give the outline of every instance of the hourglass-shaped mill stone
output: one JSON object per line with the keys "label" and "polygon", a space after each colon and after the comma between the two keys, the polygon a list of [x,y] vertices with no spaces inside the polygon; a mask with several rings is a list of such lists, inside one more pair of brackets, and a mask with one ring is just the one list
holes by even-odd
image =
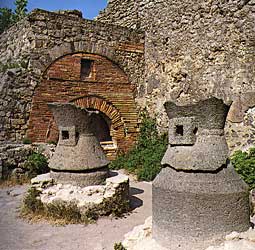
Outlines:
{"label": "hourglass-shaped mill stone", "polygon": [[169,146],[162,160],[163,169],[153,182],[153,238],[163,246],[170,250],[203,250],[210,245],[222,240],[225,235],[233,231],[246,231],[249,227],[249,196],[248,187],[241,179],[229,162],[228,157],[228,149],[224,135],[224,126],[229,107],[222,102],[224,101],[214,98],[212,98],[193,105],[187,106],[178,106],[171,102],[167,102],[165,106],[169,119]]}
{"label": "hourglass-shaped mill stone", "polygon": [[51,170],[51,177],[60,183],[65,183],[83,186],[96,185],[102,184],[108,176],[108,165],[109,163],[97,138],[91,131],[92,116],[91,115],[92,111],[87,111],[89,110],[79,108],[72,104],[68,103],[50,103],[48,106],[52,112],[59,129],[59,140],[54,154],[49,163],[49,166]]}

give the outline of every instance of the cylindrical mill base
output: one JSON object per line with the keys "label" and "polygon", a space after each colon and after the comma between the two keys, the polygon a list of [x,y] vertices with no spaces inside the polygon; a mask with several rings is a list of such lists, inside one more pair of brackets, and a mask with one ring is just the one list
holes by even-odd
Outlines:
{"label": "cylindrical mill base", "polygon": [[105,168],[95,169],[91,171],[83,172],[72,172],[56,171],[52,170],[50,173],[51,178],[53,178],[56,183],[76,185],[81,187],[97,185],[102,185],[109,176],[109,171],[108,167],[103,167]]}
{"label": "cylindrical mill base", "polygon": [[248,187],[240,178],[231,165],[215,173],[189,172],[177,171],[169,167],[163,168],[154,181],[152,190],[153,194],[153,238],[160,244],[170,250],[203,250],[207,247],[213,244],[218,243],[229,233],[233,231],[246,231],[249,227],[249,202]]}

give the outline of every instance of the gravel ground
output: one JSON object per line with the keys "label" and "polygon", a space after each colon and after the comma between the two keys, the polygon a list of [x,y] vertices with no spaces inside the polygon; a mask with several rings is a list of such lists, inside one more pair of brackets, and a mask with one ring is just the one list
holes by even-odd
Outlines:
{"label": "gravel ground", "polygon": [[131,188],[131,202],[133,211],[124,218],[117,219],[109,218],[102,218],[98,220],[96,224],[91,224],[86,226],[82,225],[53,226],[43,222],[30,224],[18,217],[18,208],[20,205],[27,186],[20,186],[0,189],[0,250],[113,250],[113,246],[115,242],[119,242],[123,240],[126,233],[130,231],[136,226],[144,223],[145,219],[151,215],[151,183],[137,182],[132,181],[130,184]]}

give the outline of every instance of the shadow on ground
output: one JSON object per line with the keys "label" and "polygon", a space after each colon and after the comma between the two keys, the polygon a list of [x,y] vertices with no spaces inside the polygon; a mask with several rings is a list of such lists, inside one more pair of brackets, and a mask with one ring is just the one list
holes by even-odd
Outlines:
{"label": "shadow on ground", "polygon": [[138,188],[130,187],[130,207],[131,211],[135,210],[137,208],[142,206],[143,205],[143,201],[135,196],[136,195],[144,193],[144,190]]}

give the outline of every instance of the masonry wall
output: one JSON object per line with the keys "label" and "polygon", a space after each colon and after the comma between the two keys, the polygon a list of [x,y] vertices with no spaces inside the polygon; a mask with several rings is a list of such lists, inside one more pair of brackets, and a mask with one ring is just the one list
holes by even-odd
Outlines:
{"label": "masonry wall", "polygon": [[[255,59],[254,55],[255,47],[254,41],[255,37],[254,29],[255,25],[255,8],[254,1],[229,1],[207,0],[191,1],[185,0],[177,1],[169,0],[163,1],[159,0],[153,1],[141,0],[135,2],[139,5],[136,9],[126,6],[126,10],[131,16],[137,16],[134,12],[138,11],[140,22],[140,29],[146,30],[145,53],[145,80],[138,88],[138,95],[137,102],[142,106],[148,107],[150,114],[156,116],[160,130],[166,130],[167,124],[166,114],[163,108],[163,103],[168,99],[180,104],[188,104],[212,96],[221,98],[226,102],[235,101],[230,111],[228,122],[226,127],[230,142],[234,149],[245,143],[241,135],[245,134],[250,146],[254,143],[254,139],[251,135],[253,130],[254,117],[252,122],[245,122],[245,117],[249,116],[249,109],[255,106],[253,99],[246,99],[254,93],[255,86],[254,82],[255,74]],[[111,22],[130,27],[131,20],[117,19],[117,13],[121,12],[120,8],[125,8],[123,4],[118,6],[119,0],[111,0],[107,9],[99,15],[98,20]],[[233,144],[231,135],[236,135]],[[133,24],[138,23],[134,17]]]}
{"label": "masonry wall", "polygon": [[37,87],[44,81],[42,77],[47,68],[57,59],[65,55],[74,53],[83,52],[101,56],[106,58],[118,65],[119,69],[123,71],[127,78],[129,83],[136,86],[143,80],[144,60],[144,34],[124,28],[80,18],[80,13],[70,11],[59,13],[54,13],[41,10],[35,10],[26,18],[3,33],[0,38],[0,63],[1,61],[0,76],[1,80],[0,87],[1,108],[0,113],[0,140],[5,141],[20,141],[27,136],[28,122],[30,115],[32,98]]}
{"label": "masonry wall", "polygon": [[[92,108],[100,111],[110,118],[111,124],[110,131],[113,139],[117,144],[119,151],[127,151],[133,145],[136,140],[138,129],[138,111],[134,99],[135,85],[129,82],[127,75],[115,64],[104,57],[95,54],[79,53],[75,53],[63,57],[55,61],[47,70],[43,76],[40,84],[36,89],[33,97],[32,108],[29,119],[28,136],[33,142],[47,142],[59,139],[54,137],[54,130],[56,127],[54,123],[52,114],[48,108],[47,104],[53,102],[72,102],[77,105],[86,108]],[[90,76],[82,80],[80,74],[81,70],[81,59],[85,59],[93,61]]]}
{"label": "masonry wall", "polygon": [[28,20],[26,19],[14,25],[7,31],[1,34],[0,41],[0,117],[0,141],[10,138],[15,141],[21,140],[25,135],[27,127],[28,115],[29,110],[30,110],[33,92],[39,78],[35,71],[33,73],[33,68],[29,68],[30,62],[30,51],[34,37],[31,26]]}
{"label": "masonry wall", "polygon": [[140,29],[141,25],[140,11],[141,9],[141,0],[109,0],[108,3],[107,8],[106,8],[99,13],[99,15],[94,19],[105,23],[107,23],[114,24],[134,29]]}

